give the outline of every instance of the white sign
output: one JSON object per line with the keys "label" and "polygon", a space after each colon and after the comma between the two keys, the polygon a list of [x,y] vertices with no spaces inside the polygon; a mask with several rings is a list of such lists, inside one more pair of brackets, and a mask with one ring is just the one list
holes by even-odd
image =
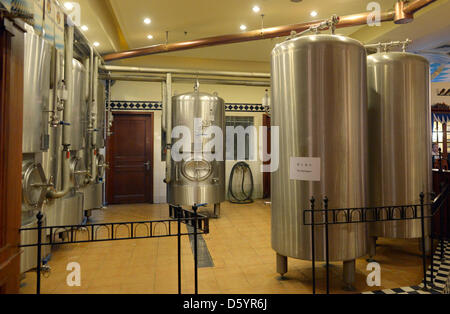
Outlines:
{"label": "white sign", "polygon": [[320,158],[298,157],[291,157],[290,162],[290,180],[309,181],[320,181],[320,174],[321,176],[320,167],[320,162],[321,162]]}

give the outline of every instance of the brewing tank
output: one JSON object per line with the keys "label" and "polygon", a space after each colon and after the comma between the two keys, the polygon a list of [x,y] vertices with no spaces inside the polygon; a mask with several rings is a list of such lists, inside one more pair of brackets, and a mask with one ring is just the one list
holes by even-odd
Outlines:
{"label": "brewing tank", "polygon": [[85,73],[86,71],[82,63],[75,59],[73,59],[73,100],[72,105],[69,110],[71,111],[69,123],[71,125],[66,129],[69,134],[69,138],[70,150],[75,151],[79,151],[85,147],[85,142],[87,123],[87,103],[85,95],[86,77]]}
{"label": "brewing tank", "polygon": [[50,73],[51,57],[52,53],[51,46],[47,41],[31,32],[27,32],[24,36],[24,83],[23,134],[22,153],[36,153],[48,150],[48,118],[50,89]]}
{"label": "brewing tank", "polygon": [[[218,96],[200,92],[196,91],[175,96],[172,99],[172,122],[173,134],[177,133],[177,129],[183,128],[191,134],[189,141],[181,148],[176,144],[177,138],[172,138],[172,158],[177,151],[183,155],[183,159],[179,161],[172,160],[171,171],[171,180],[168,187],[169,203],[175,205],[185,205],[189,206],[206,203],[211,206],[222,203],[225,198],[225,150],[224,146],[225,128],[225,111],[224,100]],[[221,139],[219,134],[214,133],[222,147],[215,147],[208,150],[208,144],[214,136],[207,136],[209,131],[214,129],[224,133]],[[207,150],[218,157],[203,155],[196,158],[195,154]],[[196,136],[200,145],[194,145]]]}
{"label": "brewing tank", "polygon": [[[427,197],[431,191],[431,114],[430,99],[429,62],[424,58],[414,54],[402,52],[379,52],[368,57],[369,122],[369,187],[369,198],[371,206],[409,205],[420,203],[420,193],[424,192]],[[421,237],[421,230],[420,219],[415,220],[379,222],[370,224],[370,235],[391,238],[416,238]],[[407,216],[411,216],[413,212],[407,212]]]}
{"label": "brewing tank", "polygon": [[[303,210],[310,209],[310,197],[316,198],[316,209],[323,208],[322,199],[327,195],[330,209],[365,207],[367,203],[367,107],[366,51],[360,42],[350,38],[337,35],[318,34],[290,39],[276,46],[272,53],[272,127],[279,127],[279,167],[272,175],[272,248],[281,256],[308,260],[312,259],[311,244],[311,227],[304,225]],[[366,227],[364,223],[329,225],[329,261],[349,261],[354,264],[353,259],[366,254]],[[325,234],[323,226],[317,226],[315,234],[315,256],[317,260],[325,260]]]}

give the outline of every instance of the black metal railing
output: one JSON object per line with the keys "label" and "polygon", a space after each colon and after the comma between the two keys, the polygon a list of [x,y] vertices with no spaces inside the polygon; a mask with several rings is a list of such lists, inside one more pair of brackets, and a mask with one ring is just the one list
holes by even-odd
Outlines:
{"label": "black metal railing", "polygon": [[[323,209],[315,209],[316,200],[313,196],[310,200],[310,209],[303,210],[303,224],[311,227],[311,243],[313,294],[316,294],[316,276],[315,235],[317,226],[323,226],[325,234],[324,243],[325,247],[326,279],[326,293],[330,294],[330,279],[329,270],[330,266],[329,257],[329,226],[343,224],[368,223],[388,221],[400,221],[420,219],[421,228],[422,259],[424,279],[424,289],[433,288],[434,276],[433,253],[431,255],[430,270],[430,284],[427,279],[426,237],[425,227],[427,218],[430,223],[430,230],[431,252],[433,252],[433,241],[436,237],[432,235],[434,230],[433,219],[441,210],[448,200],[450,188],[449,185],[445,185],[442,189],[440,194],[429,203],[424,202],[425,197],[424,193],[420,193],[420,204],[392,206],[375,207],[355,208],[329,209],[328,206],[329,200],[325,196],[323,200]],[[444,237],[441,231],[439,236],[441,260],[444,258]],[[425,208],[430,208],[430,214],[425,214]],[[440,219],[442,231],[443,219]]]}
{"label": "black metal railing", "polygon": [[[177,237],[178,271],[178,293],[181,294],[181,236],[194,235],[194,276],[195,294],[198,294],[198,261],[197,238],[199,234],[209,234],[209,218],[198,213],[197,210],[200,205],[193,206],[191,211],[186,210],[181,207],[169,205],[170,219],[146,221],[120,222],[89,224],[61,226],[43,226],[43,216],[42,212],[38,212],[37,216],[37,227],[33,228],[23,228],[18,231],[22,232],[37,232],[37,239],[36,243],[21,244],[20,248],[37,247],[36,270],[37,274],[36,289],[36,294],[40,294],[41,290],[42,254],[42,247],[54,245],[84,243],[139,239],[161,238],[166,237]],[[193,227],[193,232],[181,233],[181,224],[185,224]],[[63,240],[57,236],[64,233]],[[48,236],[42,237],[43,232]],[[126,230],[125,236],[122,230]],[[158,226],[163,227],[162,231]]]}

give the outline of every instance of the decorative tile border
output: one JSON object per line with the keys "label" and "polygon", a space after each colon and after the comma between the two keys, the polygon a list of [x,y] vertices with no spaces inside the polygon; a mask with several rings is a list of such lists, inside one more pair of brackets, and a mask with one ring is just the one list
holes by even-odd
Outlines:
{"label": "decorative tile border", "polygon": [[264,113],[265,111],[265,107],[261,104],[243,104],[231,103],[229,104],[225,104],[225,110],[228,112],[259,112]]}
{"label": "decorative tile border", "polygon": [[[129,110],[152,111],[158,111],[162,110],[162,103],[159,101],[120,101],[114,100],[110,104],[111,110]],[[265,110],[262,104],[248,104],[230,103],[225,105],[225,110],[228,112],[251,112],[264,113]],[[106,101],[106,108],[109,109],[108,105]]]}
{"label": "decorative tile border", "polygon": [[162,104],[161,102],[153,101],[111,101],[110,105],[110,109],[107,103],[107,109],[116,110],[134,110],[153,111],[157,111],[162,110]]}

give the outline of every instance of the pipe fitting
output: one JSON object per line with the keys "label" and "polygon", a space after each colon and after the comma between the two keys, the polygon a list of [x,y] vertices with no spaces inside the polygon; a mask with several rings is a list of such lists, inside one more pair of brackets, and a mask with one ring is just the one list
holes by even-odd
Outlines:
{"label": "pipe fitting", "polygon": [[406,13],[405,10],[405,2],[403,1],[397,1],[395,4],[395,12],[394,23],[397,24],[405,24],[409,23],[414,20],[413,13]]}

